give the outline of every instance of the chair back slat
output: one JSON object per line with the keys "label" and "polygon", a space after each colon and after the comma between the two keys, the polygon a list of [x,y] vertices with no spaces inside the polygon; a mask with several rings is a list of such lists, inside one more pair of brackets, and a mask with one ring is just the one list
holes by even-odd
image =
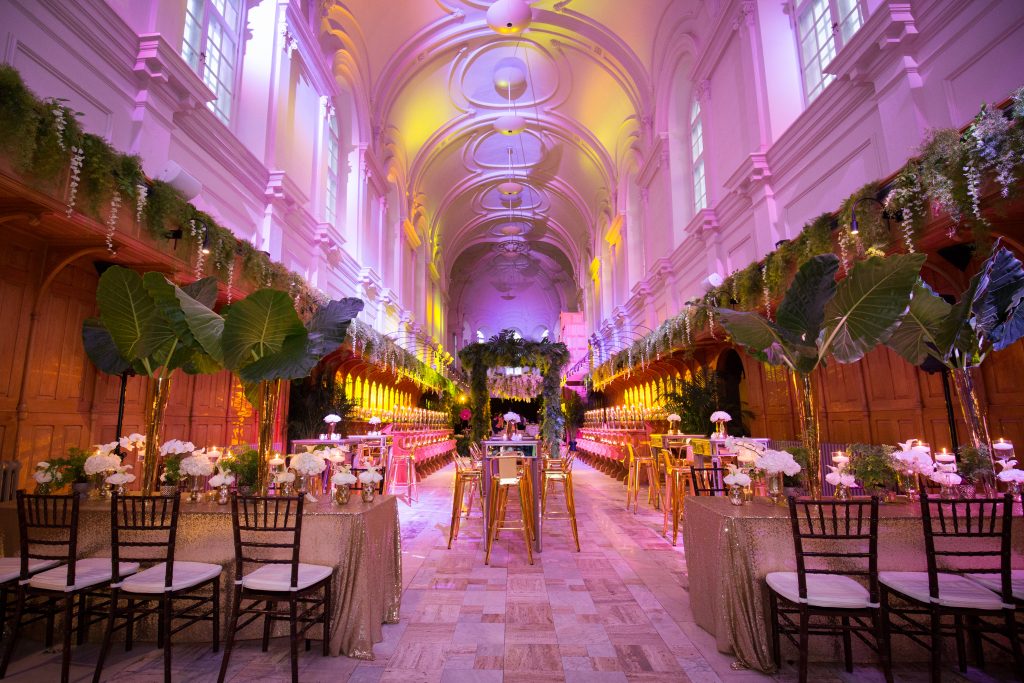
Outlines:
{"label": "chair back slat", "polygon": [[180,492],[176,491],[173,496],[152,495],[148,496],[140,495],[123,496],[116,493],[111,494],[111,547],[112,581],[115,585],[121,581],[119,570],[121,561],[128,560],[150,565],[166,562],[165,585],[168,589],[173,583],[173,563],[180,506]]}
{"label": "chair back slat", "polygon": [[808,499],[789,496],[788,501],[797,567],[799,595],[803,599],[807,600],[807,574],[839,574],[863,577],[867,582],[871,603],[877,603],[879,594],[877,564],[878,518],[878,497],[858,498],[844,501],[832,499]]}
{"label": "chair back slat", "polygon": [[241,581],[246,564],[291,564],[290,584],[292,588],[297,586],[304,496],[285,497],[281,496],[243,496],[233,493],[231,505],[235,547],[235,559],[236,583]]}
{"label": "chair back slat", "polygon": [[944,499],[935,497],[922,490],[920,501],[931,597],[937,599],[939,595],[939,572],[999,574],[1001,579],[1000,594],[1004,604],[1014,604],[1011,573],[1012,548],[1013,496],[1009,493],[996,498]]}
{"label": "chair back slat", "polygon": [[498,475],[501,478],[513,478],[518,477],[518,465],[519,455],[512,455],[510,456],[498,456],[495,458],[497,461]]}
{"label": "chair back slat", "polygon": [[20,580],[27,580],[29,576],[28,566],[31,559],[56,560],[67,564],[67,586],[75,585],[75,560],[77,556],[77,544],[80,500],[78,494],[60,495],[49,495],[29,494],[20,489],[16,495],[20,541],[21,559]]}
{"label": "chair back slat", "polygon": [[723,481],[727,469],[719,466],[693,466],[689,468],[689,473],[693,495],[702,496],[726,496],[727,488]]}

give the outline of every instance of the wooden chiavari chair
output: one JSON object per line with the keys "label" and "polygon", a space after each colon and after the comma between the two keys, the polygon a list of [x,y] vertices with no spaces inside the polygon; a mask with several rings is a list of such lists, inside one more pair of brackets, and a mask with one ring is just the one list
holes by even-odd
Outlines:
{"label": "wooden chiavari chair", "polygon": [[[287,621],[289,625],[291,675],[293,683],[298,683],[298,644],[308,631],[318,624],[323,624],[322,654],[327,657],[329,653],[333,567],[299,562],[302,526],[303,497],[240,496],[232,493],[232,514],[235,548],[235,582],[230,621],[218,682],[224,683],[235,638],[239,630],[262,617],[264,621],[262,649],[267,651],[273,621]],[[245,565],[258,565],[257,569],[245,574]],[[287,610],[277,610],[278,603],[287,603]],[[306,650],[310,648],[310,639],[306,637]],[[244,614],[247,618],[240,625],[239,620]]]}
{"label": "wooden chiavari chair", "polygon": [[[127,651],[132,648],[134,622],[148,615],[156,615],[158,622],[158,645],[163,647],[164,681],[171,681],[172,635],[197,623],[212,622],[212,650],[219,651],[220,605],[220,576],[223,568],[217,564],[175,560],[180,492],[171,497],[157,496],[121,496],[114,492],[111,498],[111,581],[109,592],[107,623],[94,675],[94,683],[99,683],[114,631],[119,627],[126,630],[125,645]],[[150,564],[147,568],[125,577],[120,576],[121,560]]]}

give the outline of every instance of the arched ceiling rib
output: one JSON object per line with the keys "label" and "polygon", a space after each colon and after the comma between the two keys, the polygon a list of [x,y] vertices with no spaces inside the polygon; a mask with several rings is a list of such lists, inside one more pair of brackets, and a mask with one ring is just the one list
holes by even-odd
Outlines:
{"label": "arched ceiling rib", "polygon": [[[322,29],[343,46],[334,61],[338,75],[364,84],[373,131],[372,144],[408,203],[404,211],[443,262],[434,264],[447,275],[452,308],[468,312],[467,274],[489,277],[487,250],[510,236],[511,224],[520,226],[531,255],[531,282],[509,284],[510,289],[547,288],[528,299],[548,311],[553,302],[574,311],[580,266],[599,238],[595,232],[617,212],[615,192],[621,172],[636,167],[638,154],[649,132],[655,99],[651,76],[662,64],[655,45],[672,37],[665,26],[688,28],[703,5],[696,0],[643,0],[643,6],[625,8],[621,0],[531,0],[533,20],[522,34],[507,36],[494,33],[484,19],[492,0],[424,0],[382,3],[378,0],[326,0]],[[494,130],[495,120],[512,113],[525,117],[526,131],[509,137]],[[511,201],[498,193],[497,184],[512,179],[524,186],[520,195]],[[523,77],[513,92],[497,87],[502,74]]]}

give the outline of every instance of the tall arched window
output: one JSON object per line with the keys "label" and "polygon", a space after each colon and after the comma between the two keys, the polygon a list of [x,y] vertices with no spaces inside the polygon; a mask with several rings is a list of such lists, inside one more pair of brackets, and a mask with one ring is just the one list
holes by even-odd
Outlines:
{"label": "tall arched window", "polygon": [[796,4],[796,9],[799,56],[806,100],[808,104],[834,79],[834,75],[823,71],[864,22],[864,14],[859,0],[802,0]]}
{"label": "tall arched window", "polygon": [[707,199],[703,137],[703,128],[701,118],[701,110],[699,101],[695,98],[692,103],[690,115],[690,135],[694,208],[695,213],[707,208]]}
{"label": "tall arched window", "polygon": [[185,24],[181,53],[184,59],[216,95],[215,99],[208,102],[208,106],[219,119],[227,124],[231,116],[232,101],[236,80],[236,64],[239,54],[239,43],[243,8],[240,0],[187,0]]}

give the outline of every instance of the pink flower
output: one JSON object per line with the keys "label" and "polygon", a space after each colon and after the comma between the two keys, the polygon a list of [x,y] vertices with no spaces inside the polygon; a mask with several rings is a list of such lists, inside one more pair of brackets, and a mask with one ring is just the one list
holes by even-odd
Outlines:
{"label": "pink flower", "polygon": [[472,411],[468,408],[463,408],[460,412],[459,416],[462,421],[468,421],[472,416]]}

